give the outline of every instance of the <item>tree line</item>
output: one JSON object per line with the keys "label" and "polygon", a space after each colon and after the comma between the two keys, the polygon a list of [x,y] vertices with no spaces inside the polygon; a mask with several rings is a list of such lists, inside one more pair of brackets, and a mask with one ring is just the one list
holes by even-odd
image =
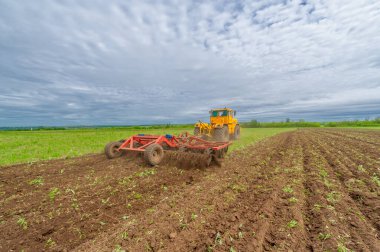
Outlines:
{"label": "tree line", "polygon": [[304,120],[292,121],[288,118],[284,121],[280,122],[260,122],[254,119],[249,122],[244,122],[240,123],[241,126],[247,128],[282,128],[315,127],[380,127],[380,117],[375,118],[377,119],[371,120],[347,120],[343,121],[323,122],[308,122]]}

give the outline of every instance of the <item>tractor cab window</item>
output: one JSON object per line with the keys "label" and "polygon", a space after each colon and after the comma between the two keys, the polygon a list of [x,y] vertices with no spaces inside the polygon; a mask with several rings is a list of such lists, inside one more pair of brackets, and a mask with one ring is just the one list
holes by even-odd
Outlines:
{"label": "tractor cab window", "polygon": [[229,112],[227,110],[223,110],[219,111],[215,110],[216,111],[211,111],[211,117],[227,116],[229,115]]}

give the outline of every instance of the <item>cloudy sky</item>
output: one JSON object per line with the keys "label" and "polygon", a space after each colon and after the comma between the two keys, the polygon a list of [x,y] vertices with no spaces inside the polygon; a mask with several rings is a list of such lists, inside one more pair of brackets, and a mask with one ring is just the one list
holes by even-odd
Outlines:
{"label": "cloudy sky", "polygon": [[126,124],[175,123],[193,122],[198,119],[207,120],[209,108],[229,106],[236,109],[240,120],[258,119],[262,121],[283,120],[287,118],[323,121],[362,118],[372,118],[380,115],[380,0],[321,0],[193,1],[91,0],[44,1],[0,0],[0,126]]}

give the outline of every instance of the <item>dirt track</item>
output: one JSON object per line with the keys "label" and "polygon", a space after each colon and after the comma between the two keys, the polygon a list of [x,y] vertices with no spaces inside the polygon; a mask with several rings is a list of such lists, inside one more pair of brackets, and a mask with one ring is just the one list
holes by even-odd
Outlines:
{"label": "dirt track", "polygon": [[[222,167],[183,170],[172,166],[148,167],[140,160],[131,161],[124,158],[109,161],[102,155],[87,156],[80,158],[6,167],[0,169],[0,251],[16,250],[37,251],[48,250],[109,251],[113,249],[132,251],[266,251],[274,250],[322,251],[348,248],[357,251],[380,251],[380,131],[362,130],[344,130],[306,129],[281,134],[265,140],[242,151],[238,151],[228,157]],[[43,184],[29,182],[39,177]],[[21,217],[27,222],[26,227],[19,221]],[[53,188],[57,188],[55,196],[50,193]]]}

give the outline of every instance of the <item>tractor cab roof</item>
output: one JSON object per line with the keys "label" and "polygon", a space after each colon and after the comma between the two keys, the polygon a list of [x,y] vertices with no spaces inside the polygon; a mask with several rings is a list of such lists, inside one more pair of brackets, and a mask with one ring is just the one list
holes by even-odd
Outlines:
{"label": "tractor cab roof", "polygon": [[231,111],[235,111],[233,109],[227,108],[218,108],[216,109],[211,109],[211,111],[226,111],[224,110]]}

